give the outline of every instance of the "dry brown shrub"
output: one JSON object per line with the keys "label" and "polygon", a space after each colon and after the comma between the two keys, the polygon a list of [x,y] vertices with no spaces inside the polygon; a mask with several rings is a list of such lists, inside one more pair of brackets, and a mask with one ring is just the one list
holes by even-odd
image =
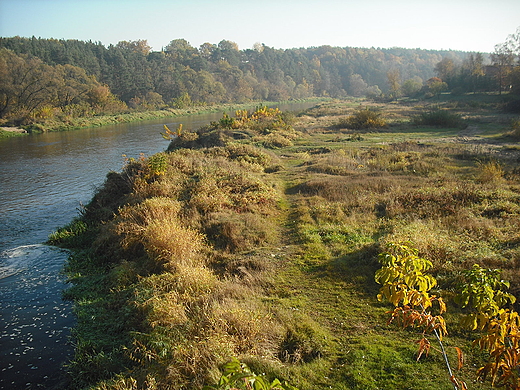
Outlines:
{"label": "dry brown shrub", "polygon": [[198,261],[197,256],[204,248],[204,237],[198,232],[194,230],[180,226],[179,219],[169,219],[155,220],[148,225],[144,233],[140,236],[140,240],[149,254],[168,269],[176,269],[179,265],[186,264],[193,264],[193,261]]}
{"label": "dry brown shrub", "polygon": [[307,170],[313,172],[324,173],[334,175],[348,175],[354,173],[363,167],[364,161],[360,156],[342,149],[340,149],[318,157],[308,166]]}
{"label": "dry brown shrub", "polygon": [[168,272],[164,272],[160,274],[153,274],[141,280],[137,289],[146,294],[168,294],[172,292],[176,292],[183,296],[190,297],[197,297],[204,296],[214,291],[218,286],[218,281],[213,272],[205,267],[194,267],[187,265],[180,265],[175,273]]}
{"label": "dry brown shrub", "polygon": [[252,145],[235,143],[231,143],[225,147],[213,148],[207,152],[212,155],[217,156],[222,156],[238,162],[249,168],[256,166],[260,168],[264,168],[271,165],[273,159],[277,159],[274,155]]}
{"label": "dry brown shrub", "polygon": [[404,188],[392,195],[392,201],[388,210],[390,216],[395,217],[400,216],[408,219],[421,218],[435,218],[456,215],[461,208],[468,207],[479,203],[483,200],[484,196],[479,186],[469,182],[448,181],[431,182],[423,182],[421,188]]}
{"label": "dry brown shrub", "polygon": [[167,174],[150,183],[147,183],[142,181],[134,183],[134,188],[129,200],[130,203],[134,203],[141,202],[147,198],[158,197],[164,197],[177,198],[181,195],[183,188],[185,178],[184,175],[176,174]]}
{"label": "dry brown shrub", "polygon": [[223,171],[219,172],[215,172],[200,179],[191,189],[191,198],[188,206],[196,208],[203,214],[220,211],[224,209],[230,209],[240,212],[255,212],[270,213],[273,209],[278,196],[276,190],[262,179],[246,172],[240,171]]}
{"label": "dry brown shrub", "polygon": [[214,273],[208,268],[201,266],[197,267],[187,264],[180,264],[177,268],[176,279],[174,283],[176,291],[185,296],[201,297],[211,293],[218,287],[218,280]]}
{"label": "dry brown shrub", "polygon": [[175,218],[178,216],[182,206],[181,202],[175,200],[167,197],[154,197],[156,198],[145,199],[142,203],[134,205],[127,205],[119,210],[119,219],[130,224],[143,226],[157,219]]}
{"label": "dry brown shrub", "polygon": [[457,214],[444,219],[444,223],[447,228],[454,232],[467,234],[473,238],[473,239],[491,241],[500,240],[502,235],[500,229],[498,229],[493,220],[483,217],[479,215],[475,215],[467,209],[463,209],[456,213]]}
{"label": "dry brown shrub", "polygon": [[210,296],[218,286],[217,278],[211,271],[204,267],[189,266],[184,264],[178,266],[175,273],[166,272],[161,274],[155,274],[141,280],[137,288],[136,305],[146,312],[146,323],[153,327],[175,327],[189,322],[191,318],[191,309],[197,306],[209,304]]}
{"label": "dry brown shrub", "polygon": [[214,174],[208,174],[200,175],[196,183],[194,183],[190,189],[190,195],[188,207],[197,209],[200,213],[204,214],[223,209],[230,209],[233,205],[232,201],[229,196],[229,193],[226,188],[222,186],[218,179],[220,179]]}
{"label": "dry brown shrub", "polygon": [[[205,383],[215,383],[218,379],[218,367],[225,362],[225,357],[234,356],[234,351],[233,346],[229,339],[216,334],[211,337],[205,337],[201,334],[195,342],[184,341],[175,348],[172,358],[168,360],[166,370],[166,376],[162,388],[181,389],[179,388],[193,389],[202,388]],[[163,387],[164,386],[173,386],[171,387]]]}

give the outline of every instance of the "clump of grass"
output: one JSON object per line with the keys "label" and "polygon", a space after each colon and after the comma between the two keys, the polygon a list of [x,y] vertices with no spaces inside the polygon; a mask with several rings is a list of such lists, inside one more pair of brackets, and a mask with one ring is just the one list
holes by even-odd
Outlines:
{"label": "clump of grass", "polygon": [[76,218],[70,223],[65,226],[60,228],[54,232],[49,235],[47,243],[54,245],[66,245],[73,246],[77,245],[73,241],[87,231],[87,224],[83,220]]}
{"label": "clump of grass", "polygon": [[496,161],[489,161],[487,162],[478,164],[479,170],[477,177],[477,181],[484,184],[496,183],[502,181],[505,173],[502,164]]}
{"label": "clump of grass", "polygon": [[439,109],[435,109],[430,111],[422,113],[412,118],[412,122],[416,125],[434,126],[442,128],[466,128],[467,124],[459,114],[454,113],[447,110]]}
{"label": "clump of grass", "polygon": [[226,299],[216,305],[213,312],[215,329],[223,334],[228,335],[229,342],[235,345],[236,353],[243,354],[254,352],[262,356],[273,356],[281,338],[283,333],[283,326],[275,319],[273,314],[269,312],[266,307],[253,299],[249,298],[242,301],[231,299]]}
{"label": "clump of grass", "polygon": [[216,212],[208,216],[205,233],[210,241],[218,248],[231,252],[243,251],[267,245],[276,241],[277,237],[277,229],[272,222],[258,214],[249,212],[238,214],[230,212]]}
{"label": "clump of grass", "polygon": [[128,206],[120,210],[119,216],[115,220],[115,233],[121,237],[121,247],[125,250],[131,252],[136,251],[136,246],[143,249],[156,266],[174,270],[178,264],[191,263],[197,259],[198,253],[204,249],[204,238],[200,233],[183,225],[178,216],[181,206],[179,202],[168,198],[149,198],[137,206]]}
{"label": "clump of grass", "polygon": [[288,147],[293,145],[293,139],[295,139],[298,135],[285,132],[281,133],[280,131],[275,133],[271,133],[264,135],[255,137],[254,140],[262,145],[267,148],[274,149]]}
{"label": "clump of grass", "polygon": [[318,324],[318,323],[308,316],[300,313],[301,314],[293,315],[286,321],[287,329],[279,349],[278,355],[281,361],[295,363],[307,363],[320,358],[330,353],[332,338],[328,331]]}
{"label": "clump of grass", "polygon": [[360,109],[356,111],[349,117],[340,119],[337,125],[340,128],[346,128],[358,130],[367,129],[377,129],[381,128],[386,127],[387,123],[380,112],[372,110],[369,107],[364,109]]}
{"label": "clump of grass", "polygon": [[517,118],[517,119],[512,120],[510,125],[511,129],[510,132],[507,133],[508,136],[516,140],[519,140],[520,138],[520,119]]}
{"label": "clump of grass", "polygon": [[327,153],[314,159],[314,162],[309,165],[307,169],[310,171],[330,174],[335,175],[347,175],[353,173],[360,168],[362,168],[365,162],[363,158],[349,151],[343,149],[339,149],[330,153]]}
{"label": "clump of grass", "polygon": [[215,148],[209,152],[212,155],[218,156],[219,155],[223,156],[231,160],[238,162],[248,169],[253,169],[258,171],[262,171],[267,167],[274,163],[277,159],[274,155],[266,152],[266,151],[249,144],[230,143],[224,148]]}

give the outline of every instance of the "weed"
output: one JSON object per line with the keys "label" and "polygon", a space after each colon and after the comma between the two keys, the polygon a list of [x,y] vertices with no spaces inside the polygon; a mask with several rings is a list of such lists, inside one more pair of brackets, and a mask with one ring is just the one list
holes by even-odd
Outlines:
{"label": "weed", "polygon": [[479,163],[479,170],[477,178],[477,181],[484,184],[489,184],[499,182],[503,179],[504,175],[504,171],[502,166],[499,162],[495,161],[491,161],[483,163]]}
{"label": "weed", "polygon": [[87,224],[83,221],[79,219],[76,219],[67,225],[50,234],[47,242],[52,245],[64,245],[73,246],[78,245],[73,243],[74,239],[76,239],[83,233],[87,232]]}

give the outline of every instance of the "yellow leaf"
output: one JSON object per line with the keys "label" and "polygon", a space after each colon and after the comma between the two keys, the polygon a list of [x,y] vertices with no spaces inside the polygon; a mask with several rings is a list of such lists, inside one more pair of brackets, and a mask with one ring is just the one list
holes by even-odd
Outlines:
{"label": "yellow leaf", "polygon": [[454,347],[457,352],[457,357],[458,365],[457,369],[459,370],[463,367],[464,361],[464,356],[462,350],[458,347]]}

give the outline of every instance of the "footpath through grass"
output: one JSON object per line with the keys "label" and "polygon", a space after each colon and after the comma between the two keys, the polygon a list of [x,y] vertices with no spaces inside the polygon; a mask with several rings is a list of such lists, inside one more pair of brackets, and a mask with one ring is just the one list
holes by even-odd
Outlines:
{"label": "footpath through grass", "polygon": [[[74,300],[79,323],[74,332],[76,355],[69,367],[71,388],[122,389],[198,389],[218,382],[223,364],[236,356],[255,372],[285,381],[301,389],[453,389],[441,354],[434,350],[416,362],[418,333],[388,322],[390,306],[375,299],[380,286],[373,279],[378,266],[377,257],[388,242],[409,242],[433,263],[439,293],[449,302],[447,318],[449,334],[445,341],[450,359],[456,367],[456,346],[463,349],[467,360],[458,375],[472,389],[488,389],[491,384],[475,382],[475,370],[484,363],[485,356],[470,345],[477,335],[458,326],[461,309],[452,303],[462,272],[475,264],[503,270],[503,278],[511,280],[514,294],[520,281],[517,270],[520,257],[520,152],[507,118],[491,103],[457,105],[450,101],[443,107],[457,118],[456,127],[442,128],[417,122],[417,116],[430,109],[421,103],[396,102],[381,104],[356,101],[329,101],[296,117],[268,109],[227,117],[195,133],[186,133],[173,141],[168,152],[130,163],[121,173],[112,173],[79,219],[52,235],[51,242],[76,249],[66,269],[73,286],[65,295]],[[361,108],[376,113],[373,127],[350,129],[348,117]]]}

